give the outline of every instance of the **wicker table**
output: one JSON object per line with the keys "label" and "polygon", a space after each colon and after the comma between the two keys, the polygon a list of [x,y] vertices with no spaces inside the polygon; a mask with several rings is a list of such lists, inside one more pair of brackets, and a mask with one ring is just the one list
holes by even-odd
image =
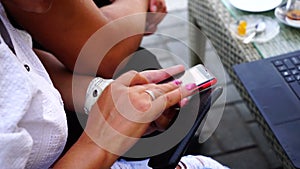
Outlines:
{"label": "wicker table", "polygon": [[[244,44],[239,40],[233,37],[229,29],[229,24],[236,21],[240,16],[252,14],[251,13],[243,12],[232,7],[228,1],[229,0],[189,0],[188,4],[189,12],[189,20],[200,29],[204,32],[216,50],[225,68],[231,77],[235,85],[251,111],[255,116],[257,121],[263,129],[266,136],[272,145],[275,151],[279,156],[282,161],[285,168],[294,168],[291,162],[276,139],[274,135],[253,102],[233,71],[232,66],[239,63],[252,61],[264,58],[270,57],[300,49],[300,30],[280,24],[280,33],[273,39],[265,43],[258,43]],[[203,39],[199,39],[195,33],[191,32],[191,41],[193,45],[203,44]],[[268,12],[260,13],[258,14],[270,16],[274,18],[274,11],[270,11]]]}

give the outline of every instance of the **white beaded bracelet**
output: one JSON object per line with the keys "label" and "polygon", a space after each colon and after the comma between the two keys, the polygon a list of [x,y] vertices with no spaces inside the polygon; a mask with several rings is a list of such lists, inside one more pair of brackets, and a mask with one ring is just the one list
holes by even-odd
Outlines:
{"label": "white beaded bracelet", "polygon": [[107,86],[114,80],[110,79],[104,79],[100,77],[96,77],[90,82],[86,93],[86,98],[84,106],[84,110],[87,115],[90,111],[93,105],[95,104],[99,97]]}

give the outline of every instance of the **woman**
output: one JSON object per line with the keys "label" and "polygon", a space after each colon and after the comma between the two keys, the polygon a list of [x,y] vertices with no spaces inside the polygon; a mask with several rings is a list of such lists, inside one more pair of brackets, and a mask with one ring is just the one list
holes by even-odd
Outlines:
{"label": "woman", "polygon": [[[77,141],[65,155],[59,158],[66,142],[67,134],[67,126],[64,108],[64,104],[69,105],[75,104],[83,110],[84,100],[65,99],[63,103],[60,94],[65,95],[72,95],[76,98],[84,98],[88,85],[94,77],[77,75],[80,80],[74,87],[77,92],[73,93],[68,90],[56,91],[46,70],[36,55],[40,57],[46,67],[56,66],[54,70],[62,73],[57,77],[51,73],[51,79],[63,79],[66,83],[55,83],[59,85],[70,85],[73,75],[65,69],[63,65],[59,64],[53,55],[43,51],[37,50],[35,55],[33,50],[30,37],[26,32],[15,29],[10,23],[3,7],[14,6],[19,10],[35,13],[44,13],[51,7],[52,0],[1,0],[0,9],[2,23],[1,28],[0,61],[3,67],[0,71],[0,116],[2,122],[0,126],[0,146],[1,150],[0,161],[0,167],[6,168],[110,168],[122,154],[126,152],[147,130],[151,122],[155,120],[164,110],[177,103],[194,92],[195,84],[190,84],[186,86],[181,86],[179,81],[175,81],[164,84],[155,84],[173,74],[183,71],[183,66],[173,67],[165,70],[147,71],[139,73],[131,71],[122,75],[107,86],[100,96],[95,105],[91,108],[85,130]],[[117,105],[131,105],[128,113]],[[204,162],[200,160],[199,166]],[[120,165],[128,165],[121,163]]]}

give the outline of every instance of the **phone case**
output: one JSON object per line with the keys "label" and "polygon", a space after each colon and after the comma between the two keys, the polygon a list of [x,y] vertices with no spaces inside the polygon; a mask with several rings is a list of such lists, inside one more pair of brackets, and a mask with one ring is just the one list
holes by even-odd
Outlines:
{"label": "phone case", "polygon": [[[210,108],[219,97],[222,93],[223,89],[220,87],[217,88],[208,90],[207,90],[198,94],[201,98],[200,108],[198,110],[198,114],[197,118],[192,127],[189,131],[187,135],[183,138],[181,142],[174,147],[168,151],[159,155],[151,157],[148,163],[148,166],[153,168],[154,169],[174,169],[177,165],[184,154],[188,146],[195,134],[198,128],[205,117]],[[191,99],[189,104],[193,104],[193,99]]]}

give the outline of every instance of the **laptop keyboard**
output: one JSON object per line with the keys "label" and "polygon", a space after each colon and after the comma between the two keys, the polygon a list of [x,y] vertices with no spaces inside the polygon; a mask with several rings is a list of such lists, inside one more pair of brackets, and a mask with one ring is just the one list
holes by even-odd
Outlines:
{"label": "laptop keyboard", "polygon": [[288,57],[281,59],[279,59],[272,62],[282,76],[292,89],[294,92],[298,97],[299,100],[300,98],[300,56],[291,56],[293,57]]}

